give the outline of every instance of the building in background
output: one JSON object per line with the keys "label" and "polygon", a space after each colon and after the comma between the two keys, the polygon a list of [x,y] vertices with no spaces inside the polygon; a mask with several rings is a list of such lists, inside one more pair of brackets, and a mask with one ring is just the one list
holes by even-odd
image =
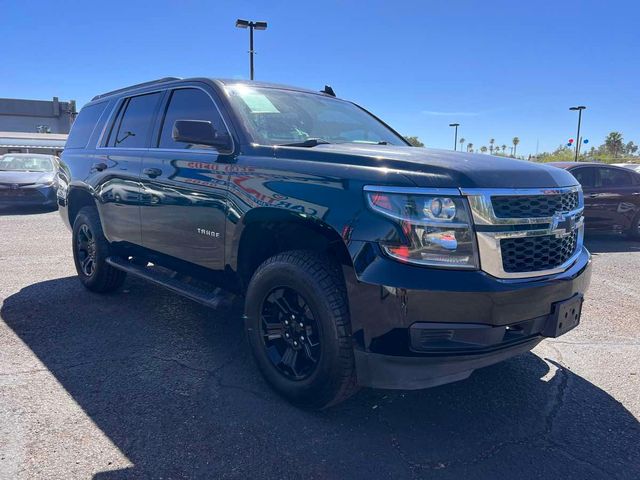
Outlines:
{"label": "building in background", "polygon": [[77,113],[75,101],[60,102],[57,96],[50,101],[0,98],[0,154],[9,153],[44,153],[58,155],[64,147],[66,139]]}

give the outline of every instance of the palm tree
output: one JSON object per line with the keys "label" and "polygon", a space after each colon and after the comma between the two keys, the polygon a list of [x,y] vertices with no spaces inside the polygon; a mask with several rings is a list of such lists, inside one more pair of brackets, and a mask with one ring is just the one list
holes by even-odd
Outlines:
{"label": "palm tree", "polygon": [[493,154],[494,147],[495,141],[494,137],[493,139],[492,137],[489,142],[490,144],[490,145],[489,149],[491,154]]}
{"label": "palm tree", "polygon": [[467,146],[467,152],[473,152],[473,143],[468,143]]}
{"label": "palm tree", "polygon": [[459,142],[461,147],[461,150],[459,151],[463,151],[463,146],[466,140],[464,138],[460,138]]}
{"label": "palm tree", "polygon": [[623,151],[624,147],[623,137],[621,133],[616,131],[612,131],[614,132],[609,133],[605,139],[604,145],[607,151],[612,154],[614,158],[617,157],[620,152]]}
{"label": "palm tree", "polygon": [[482,146],[480,149],[480,150],[482,153],[486,153],[488,149],[487,148],[486,146]]}
{"label": "palm tree", "polygon": [[501,147],[503,155],[505,152],[507,147],[508,146],[504,144]]}
{"label": "palm tree", "polygon": [[518,137],[514,137],[512,141],[514,147],[513,150],[513,157],[517,156],[516,155],[516,150],[517,146],[520,142],[520,140]]}

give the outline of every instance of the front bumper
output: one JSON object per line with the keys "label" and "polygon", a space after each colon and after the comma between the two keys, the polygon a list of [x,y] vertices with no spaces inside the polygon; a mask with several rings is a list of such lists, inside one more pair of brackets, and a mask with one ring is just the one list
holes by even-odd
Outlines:
{"label": "front bumper", "polygon": [[378,354],[359,350],[355,350],[355,359],[358,383],[363,386],[375,388],[412,390],[427,388],[450,383],[468,378],[474,370],[500,362],[509,358],[529,351],[541,341],[543,337],[537,337],[520,344],[490,352],[467,355],[452,354],[445,356],[398,356]]}
{"label": "front bumper", "polygon": [[590,281],[591,271],[590,253],[584,248],[571,268],[556,275],[527,279],[501,280],[480,271],[437,270],[403,264],[386,258],[377,251],[375,243],[353,242],[350,246],[355,269],[346,272],[358,381],[363,386],[410,389],[430,387],[466,378],[475,370],[530,350],[543,339],[543,331],[552,316],[555,304],[584,293]]}
{"label": "front bumper", "polygon": [[46,186],[44,187],[23,187],[16,189],[10,189],[4,188],[0,190],[0,206],[53,206],[57,204],[56,195],[56,186]]}

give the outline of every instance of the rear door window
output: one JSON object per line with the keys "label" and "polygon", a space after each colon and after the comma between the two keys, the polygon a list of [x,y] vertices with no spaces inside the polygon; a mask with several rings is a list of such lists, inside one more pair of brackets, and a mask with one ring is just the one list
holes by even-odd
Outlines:
{"label": "rear door window", "polygon": [[608,168],[599,168],[596,186],[603,188],[614,187],[612,188],[632,186],[633,184],[632,173],[620,169]]}
{"label": "rear door window", "polygon": [[81,148],[85,148],[95,127],[98,120],[102,114],[108,102],[102,102],[96,104],[90,105],[83,108],[80,112],[73,125],[65,146],[66,149]]}
{"label": "rear door window", "polygon": [[595,169],[591,167],[582,167],[580,168],[572,169],[570,172],[577,180],[583,187],[592,188],[595,186]]}
{"label": "rear door window", "polygon": [[180,149],[199,148],[215,148],[202,145],[197,145],[174,141],[172,136],[173,126],[176,120],[198,120],[209,121],[217,132],[226,132],[226,128],[219,112],[209,95],[200,89],[192,88],[183,88],[172,91],[163,120],[157,145],[159,148]]}
{"label": "rear door window", "polygon": [[128,98],[123,102],[112,126],[111,131],[106,146],[120,148],[143,148],[147,146],[147,139],[153,123],[155,112],[162,94],[160,91],[155,93],[147,94]]}

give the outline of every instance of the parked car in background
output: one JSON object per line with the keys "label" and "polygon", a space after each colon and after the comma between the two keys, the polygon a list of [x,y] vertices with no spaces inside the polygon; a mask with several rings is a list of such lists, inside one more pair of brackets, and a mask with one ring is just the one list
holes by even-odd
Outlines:
{"label": "parked car in background", "polygon": [[560,162],[552,165],[568,170],[579,182],[583,187],[585,208],[584,213],[586,230],[621,231],[636,239],[640,239],[640,174],[629,169],[617,166],[595,163],[580,163]]}
{"label": "parked car in background", "polygon": [[640,164],[634,163],[615,163],[617,164],[612,164],[612,165],[630,169],[631,170],[640,173]]}
{"label": "parked car in background", "polygon": [[58,158],[52,155],[12,153],[0,156],[0,206],[55,206],[56,202]]}

